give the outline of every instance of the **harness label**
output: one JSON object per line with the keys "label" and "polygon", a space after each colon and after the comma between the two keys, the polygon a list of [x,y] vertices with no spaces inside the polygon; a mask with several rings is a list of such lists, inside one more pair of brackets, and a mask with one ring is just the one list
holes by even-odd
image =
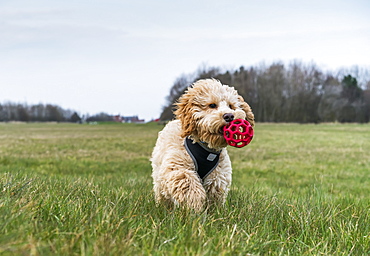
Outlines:
{"label": "harness label", "polygon": [[210,153],[207,158],[208,161],[214,161],[216,159],[217,155],[212,153]]}

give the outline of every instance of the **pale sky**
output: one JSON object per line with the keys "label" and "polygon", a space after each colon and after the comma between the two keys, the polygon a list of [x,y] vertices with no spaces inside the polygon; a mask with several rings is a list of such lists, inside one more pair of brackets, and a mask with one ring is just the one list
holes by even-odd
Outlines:
{"label": "pale sky", "polygon": [[237,68],[242,65],[246,67],[264,62],[300,60],[309,63],[313,61],[321,68],[330,70],[357,65],[364,67],[370,65],[370,0],[364,0],[281,0],[277,1],[223,0],[189,0],[185,1],[167,0],[131,0],[72,0],[0,0],[0,103],[7,101],[32,104],[43,103],[56,104],[66,109],[77,110],[80,114],[104,112],[111,114],[136,115],[147,120],[159,117],[167,95],[175,79],[181,75],[195,72],[201,64],[229,69]]}

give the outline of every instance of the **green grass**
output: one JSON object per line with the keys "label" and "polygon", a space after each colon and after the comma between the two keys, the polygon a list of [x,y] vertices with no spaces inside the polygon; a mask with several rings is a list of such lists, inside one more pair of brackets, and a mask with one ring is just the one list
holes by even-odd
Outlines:
{"label": "green grass", "polygon": [[228,148],[233,164],[233,184],[225,207],[210,208],[198,215],[179,208],[172,211],[154,204],[152,190],[151,170],[149,159],[158,131],[163,127],[155,124],[82,125],[66,124],[0,124],[0,255],[370,255],[370,125],[350,124],[330,124],[310,125],[288,124],[258,124],[255,129],[255,138],[248,147],[240,149]]}

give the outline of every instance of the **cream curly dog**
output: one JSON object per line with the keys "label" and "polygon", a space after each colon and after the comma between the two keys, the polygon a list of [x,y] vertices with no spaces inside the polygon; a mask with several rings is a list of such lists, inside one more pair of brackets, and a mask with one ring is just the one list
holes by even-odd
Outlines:
{"label": "cream curly dog", "polygon": [[168,123],[159,134],[151,159],[153,170],[152,174],[156,201],[182,206],[200,212],[207,202],[224,203],[231,184],[232,166],[226,148],[227,144],[222,133],[222,128],[234,119],[246,119],[254,127],[254,116],[250,107],[237,92],[234,88],[222,84],[216,79],[204,79],[196,82],[191,86],[187,90],[179,99],[175,113],[176,119]]}

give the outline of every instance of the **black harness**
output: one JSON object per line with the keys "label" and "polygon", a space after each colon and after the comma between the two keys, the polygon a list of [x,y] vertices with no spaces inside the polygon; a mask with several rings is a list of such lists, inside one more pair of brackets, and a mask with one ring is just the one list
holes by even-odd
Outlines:
{"label": "black harness", "polygon": [[217,166],[219,162],[219,159],[221,151],[214,151],[208,148],[200,143],[193,143],[192,139],[186,138],[184,144],[187,151],[191,157],[194,163],[195,167],[195,171],[197,172],[199,176],[202,180],[208,176]]}

